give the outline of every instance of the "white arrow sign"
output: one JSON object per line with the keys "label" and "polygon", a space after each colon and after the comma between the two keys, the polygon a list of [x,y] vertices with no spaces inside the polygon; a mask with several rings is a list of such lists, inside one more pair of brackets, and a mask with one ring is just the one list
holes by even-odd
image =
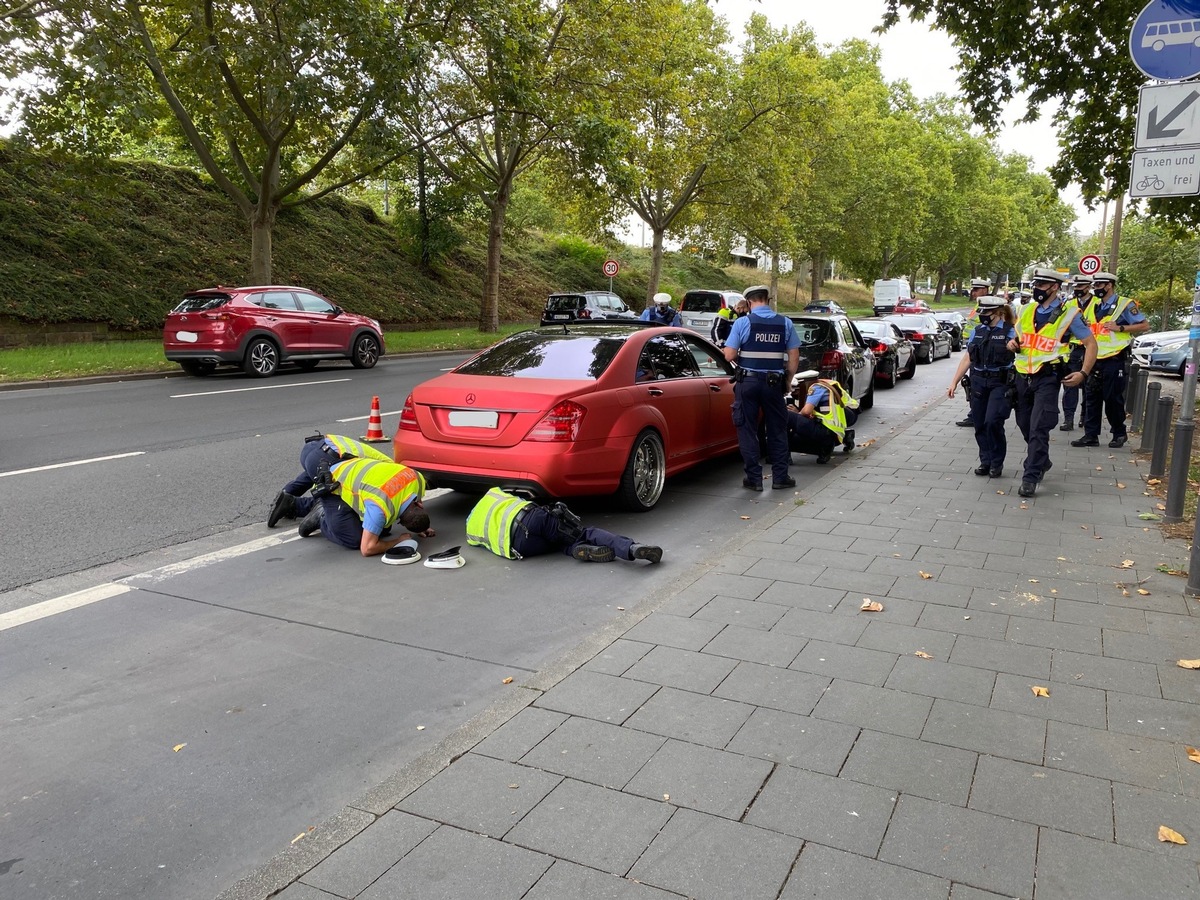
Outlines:
{"label": "white arrow sign", "polygon": [[1183,82],[1154,85],[1145,85],[1140,88],[1135,143],[1136,149],[1148,149],[1200,145],[1200,84]]}

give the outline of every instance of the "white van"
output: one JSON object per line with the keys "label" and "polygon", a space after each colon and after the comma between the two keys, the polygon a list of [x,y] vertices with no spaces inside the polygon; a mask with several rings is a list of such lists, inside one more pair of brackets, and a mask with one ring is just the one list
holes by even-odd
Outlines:
{"label": "white van", "polygon": [[911,300],[911,292],[908,280],[903,278],[894,279],[879,279],[874,282],[873,297],[873,308],[875,315],[884,315],[892,313],[898,304]]}

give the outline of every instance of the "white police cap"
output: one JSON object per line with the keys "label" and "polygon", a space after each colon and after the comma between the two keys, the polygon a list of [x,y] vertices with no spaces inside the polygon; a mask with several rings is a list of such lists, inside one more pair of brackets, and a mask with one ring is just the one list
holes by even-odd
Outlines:
{"label": "white police cap", "polygon": [[1037,267],[1032,270],[1031,276],[1031,281],[1054,281],[1060,284],[1064,283],[1067,279],[1067,275],[1054,269],[1046,267]]}
{"label": "white police cap", "polygon": [[653,300],[654,303],[660,305],[669,305],[672,299],[671,295],[666,292],[659,292],[654,295]]}
{"label": "white police cap", "polygon": [[1092,277],[1092,282],[1104,281],[1116,283],[1117,279],[1115,275],[1109,272],[1102,271],[1100,272],[1096,272]]}
{"label": "white police cap", "polygon": [[1008,301],[1003,297],[992,295],[986,295],[977,299],[976,304],[978,309],[992,309],[1001,308],[1007,305]]}
{"label": "white police cap", "polygon": [[765,285],[754,285],[742,292],[744,298],[748,300],[759,299],[758,295],[761,295],[761,299],[769,299],[770,291],[769,286]]}
{"label": "white police cap", "polygon": [[970,287],[972,290],[981,288],[986,290],[990,290],[991,286],[990,282],[986,279],[975,278],[971,282]]}

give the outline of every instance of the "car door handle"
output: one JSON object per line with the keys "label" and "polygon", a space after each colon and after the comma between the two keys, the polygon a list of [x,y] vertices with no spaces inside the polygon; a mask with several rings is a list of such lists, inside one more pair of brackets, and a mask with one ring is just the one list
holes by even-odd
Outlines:
{"label": "car door handle", "polygon": [[709,383],[709,390],[714,393],[720,393],[723,387],[719,384]]}
{"label": "car door handle", "polygon": [[664,394],[663,390],[655,388],[649,388],[648,391],[649,396],[655,397],[660,396]]}

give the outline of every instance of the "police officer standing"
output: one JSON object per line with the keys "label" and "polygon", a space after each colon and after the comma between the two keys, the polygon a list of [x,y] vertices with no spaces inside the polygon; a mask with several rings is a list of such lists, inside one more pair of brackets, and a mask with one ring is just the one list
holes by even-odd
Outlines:
{"label": "police officer standing", "polygon": [[[1079,406],[1082,393],[1083,411],[1080,415],[1081,428],[1086,420],[1087,410],[1086,386],[1083,387],[1064,387],[1062,393],[1062,410],[1064,421],[1058,428],[1062,431],[1070,431],[1074,430],[1075,413]],[[1074,301],[1079,307],[1081,314],[1087,310],[1093,299],[1091,276],[1080,274],[1074,278],[1073,289]],[[1076,372],[1081,370],[1083,359],[1083,345],[1073,337],[1069,337],[1068,342],[1070,349],[1067,366],[1069,372]]]}
{"label": "police officer standing", "polygon": [[1007,449],[1005,425],[1011,411],[1015,379],[1014,354],[1008,345],[1016,339],[1015,316],[1006,299],[997,296],[985,295],[976,298],[978,321],[967,343],[967,352],[961,359],[947,391],[948,397],[953,398],[957,387],[970,367],[968,394],[978,447],[980,464],[974,471],[979,476],[1001,477]]}
{"label": "police officer standing", "polygon": [[650,322],[656,325],[682,327],[682,320],[680,314],[670,306],[671,298],[670,294],[666,292],[659,292],[654,295],[652,306],[644,310],[640,317],[640,321]]}
{"label": "police officer standing", "polygon": [[[988,280],[976,278],[971,281],[968,295],[971,301],[978,306],[980,298],[988,295],[992,287]],[[973,414],[973,408],[971,404],[971,395],[969,390],[965,392],[968,405],[968,413],[962,420],[958,420],[955,424],[959,427],[975,427],[976,420]],[[959,373],[959,380],[965,373],[965,368],[963,372]],[[965,364],[960,360],[960,369]]]}
{"label": "police officer standing", "polygon": [[[1059,419],[1059,386],[1077,387],[1089,376],[1096,362],[1096,340],[1082,318],[1076,303],[1065,304],[1059,292],[1065,276],[1054,269],[1039,267],[1032,271],[1032,301],[1023,306],[1018,318],[1016,336],[1007,346],[1015,354],[1016,386],[1016,422],[1028,447],[1018,494],[1022,497],[1032,497],[1045,474],[1052,465],[1049,455],[1049,435]],[[1084,359],[1080,371],[1062,377],[1064,345],[1068,331],[1080,340],[1084,348]]]}
{"label": "police officer standing", "polygon": [[769,304],[769,287],[758,284],[744,291],[743,295],[750,305],[750,313],[734,322],[723,352],[727,360],[738,364],[732,411],[745,471],[743,486],[753,491],[763,491],[763,472],[760,464],[758,428],[760,413],[765,424],[767,455],[772,467],[772,487],[779,490],[794,487],[796,482],[788,473],[790,458],[787,436],[787,412],[785,398],[799,365],[799,338],[790,319],[773,311]]}
{"label": "police officer standing", "polygon": [[1126,365],[1133,336],[1149,330],[1149,323],[1132,299],[1116,296],[1116,275],[1106,272],[1098,272],[1093,277],[1094,300],[1082,314],[1098,346],[1097,371],[1085,389],[1084,420],[1084,437],[1071,442],[1074,447],[1098,447],[1102,412],[1107,418],[1112,434],[1108,447],[1119,448],[1127,442],[1125,397]]}

